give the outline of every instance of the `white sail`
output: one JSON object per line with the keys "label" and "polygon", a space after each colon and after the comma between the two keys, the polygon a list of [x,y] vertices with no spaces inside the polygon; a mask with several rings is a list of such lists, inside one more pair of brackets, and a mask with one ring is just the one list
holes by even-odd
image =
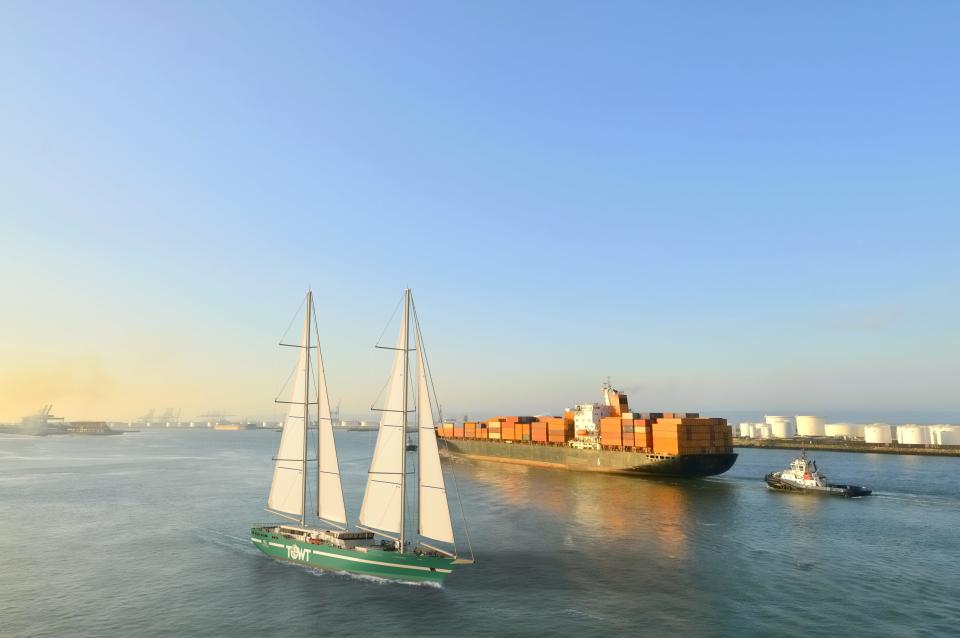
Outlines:
{"label": "white sail", "polygon": [[442,470],[440,460],[428,386],[427,372],[418,321],[416,327],[416,343],[418,370],[417,407],[419,427],[419,532],[421,536],[444,542],[453,543],[454,539]]}
{"label": "white sail", "polygon": [[360,524],[369,528],[401,534],[403,529],[405,432],[406,378],[408,315],[406,307],[388,387],[376,444],[369,471],[367,484],[359,518]]}
{"label": "white sail", "polygon": [[296,369],[293,379],[289,408],[284,423],[273,477],[268,498],[268,508],[275,511],[299,517],[303,516],[303,499],[306,464],[305,449],[306,424],[304,419],[307,367],[310,352],[306,347],[309,336],[310,322],[310,305],[308,302],[305,317]]}
{"label": "white sail", "polygon": [[319,439],[318,462],[318,516],[323,519],[337,523],[346,524],[346,517],[331,416],[321,352],[317,343],[317,362],[316,373],[318,389],[318,433]]}

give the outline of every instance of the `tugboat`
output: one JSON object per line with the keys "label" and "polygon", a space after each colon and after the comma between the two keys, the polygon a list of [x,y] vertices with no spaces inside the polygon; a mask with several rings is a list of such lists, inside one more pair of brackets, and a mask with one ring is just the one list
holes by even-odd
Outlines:
{"label": "tugboat", "polygon": [[792,461],[789,469],[770,473],[765,476],[765,481],[769,489],[849,497],[860,497],[870,495],[872,491],[864,486],[833,484],[827,482],[827,477],[820,473],[814,460],[806,458],[805,451],[801,449],[801,455]]}

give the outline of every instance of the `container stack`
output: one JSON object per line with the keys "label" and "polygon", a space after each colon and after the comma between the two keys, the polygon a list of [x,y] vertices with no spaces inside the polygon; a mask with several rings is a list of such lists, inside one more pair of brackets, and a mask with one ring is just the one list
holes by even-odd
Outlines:
{"label": "container stack", "polygon": [[506,417],[501,423],[501,439],[505,441],[516,441],[516,433],[517,417]]}
{"label": "container stack", "polygon": [[461,425],[443,424],[437,431],[438,436],[443,437],[494,440],[535,445],[565,445],[579,437],[586,438],[587,443],[599,444],[602,449],[672,455],[725,454],[731,452],[733,435],[724,418],[701,418],[698,412],[631,412],[624,395],[606,386],[605,400],[610,409],[607,416],[602,416],[599,421],[598,439],[591,436],[590,431],[575,429],[575,411],[565,410],[563,417],[543,416],[514,416],[496,417],[483,422],[467,422]]}
{"label": "container stack", "polygon": [[531,422],[518,422],[516,426],[516,441],[522,441],[527,442],[531,441]]}
{"label": "container stack", "polygon": [[623,434],[620,416],[609,416],[600,418],[600,443],[602,447],[612,447],[619,448],[623,446]]}
{"label": "container stack", "polygon": [[544,443],[548,442],[548,434],[547,423],[541,419],[531,424],[531,440],[536,443]]}
{"label": "container stack", "polygon": [[572,418],[568,421],[566,418],[554,417],[545,417],[540,420],[546,424],[547,432],[547,439],[549,443],[565,444],[568,441],[574,438],[574,426]]}
{"label": "container stack", "polygon": [[658,419],[653,423],[653,452],[660,454],[703,454],[726,453],[732,446],[732,431],[727,425],[725,419],[670,416],[665,415],[664,418]]}

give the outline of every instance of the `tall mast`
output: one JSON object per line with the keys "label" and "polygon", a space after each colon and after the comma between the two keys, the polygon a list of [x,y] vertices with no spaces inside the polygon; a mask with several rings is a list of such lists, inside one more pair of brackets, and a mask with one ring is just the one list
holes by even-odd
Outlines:
{"label": "tall mast", "polygon": [[309,429],[309,409],[310,387],[310,345],[312,328],[311,324],[312,318],[312,290],[308,290],[307,301],[307,322],[305,351],[306,367],[304,383],[304,415],[303,419],[304,425],[303,450],[301,520],[300,519],[301,526],[305,525],[306,502],[307,466],[307,445]]}
{"label": "tall mast", "polygon": [[[418,381],[417,385],[416,400],[418,445],[417,446],[417,471],[418,483],[423,481],[423,472],[421,436],[421,424],[424,422],[421,416],[421,412],[424,408],[424,399],[422,395],[422,390],[419,379],[422,374],[420,368],[425,360],[422,350],[422,343],[420,337],[420,330],[418,316],[414,307],[415,342],[417,350]],[[420,492],[420,485],[418,484],[417,513],[417,542],[422,542],[421,529],[421,510],[422,506]],[[432,407],[429,403],[429,394],[426,399],[428,403],[427,407],[431,412],[432,419]]]}
{"label": "tall mast", "polygon": [[401,434],[402,444],[400,445],[401,461],[401,503],[400,520],[399,553],[404,553],[406,490],[406,444],[407,410],[409,363],[409,329],[410,288],[406,288],[405,293],[403,319],[404,333],[403,354],[403,381],[404,379],[402,406],[402,427]]}

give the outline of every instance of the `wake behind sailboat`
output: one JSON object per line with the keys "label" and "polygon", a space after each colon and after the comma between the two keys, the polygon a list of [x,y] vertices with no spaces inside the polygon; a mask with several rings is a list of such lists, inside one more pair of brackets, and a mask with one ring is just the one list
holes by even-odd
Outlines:
{"label": "wake behind sailboat", "polygon": [[[441,582],[457,564],[474,562],[457,556],[437,442],[426,359],[410,289],[404,292],[404,311],[377,439],[356,531],[348,530],[319,341],[314,339],[315,323],[312,292],[307,293],[304,322],[294,384],[283,429],[268,500],[268,511],[295,523],[252,527],[250,540],[269,557],[327,570],[344,571],[394,579]],[[407,484],[406,433],[407,417],[412,411],[417,413],[419,435],[416,543],[411,547],[407,530]],[[308,525],[306,514],[308,454],[307,437],[312,405],[317,408],[317,525]],[[408,409],[410,352],[416,352],[417,381],[415,410]],[[415,330],[415,349],[408,348],[411,313]],[[316,365],[312,367],[312,350],[316,350]]]}

